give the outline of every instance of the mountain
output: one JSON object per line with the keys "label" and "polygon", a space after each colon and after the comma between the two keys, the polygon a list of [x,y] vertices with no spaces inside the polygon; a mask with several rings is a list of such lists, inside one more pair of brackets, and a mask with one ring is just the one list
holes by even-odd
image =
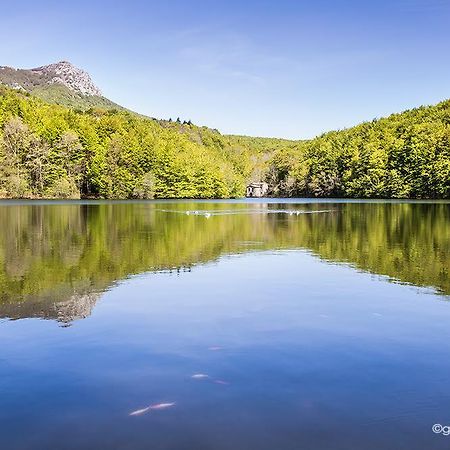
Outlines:
{"label": "mountain", "polygon": [[89,74],[82,69],[78,68],[68,61],[60,61],[60,62],[31,69],[17,69],[5,66],[0,66],[0,83],[9,87],[32,94],[48,102],[83,110],[97,107],[107,109],[123,109],[122,107],[103,96],[101,91],[93,82]]}
{"label": "mountain", "polygon": [[104,97],[86,72],[65,61],[29,70],[0,67],[0,92],[0,198],[224,198],[244,196],[246,183],[266,180],[273,196],[377,198],[450,198],[450,100],[431,106],[425,106],[361,124],[351,128],[327,133],[307,141],[293,141],[222,135],[216,130],[196,126],[190,122],[156,120],[127,111]]}

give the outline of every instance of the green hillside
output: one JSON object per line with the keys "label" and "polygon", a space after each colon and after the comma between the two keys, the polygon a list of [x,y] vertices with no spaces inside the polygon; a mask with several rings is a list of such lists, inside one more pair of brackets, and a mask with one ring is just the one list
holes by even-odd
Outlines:
{"label": "green hillside", "polygon": [[221,198],[243,196],[246,182],[252,177],[252,151],[234,140],[208,128],[174,122],[161,122],[136,115],[126,111],[112,111],[96,108],[84,112],[48,103],[28,94],[0,86],[0,196],[8,198]]}
{"label": "green hillside", "polygon": [[36,69],[17,69],[2,66],[0,69],[0,85],[12,87],[23,92],[27,92],[48,102],[82,110],[87,110],[94,107],[109,109],[124,109],[124,108],[101,95],[86,95],[78,90],[70,88],[60,83],[52,83],[51,78],[56,73],[50,72],[36,72]]}
{"label": "green hillside", "polygon": [[120,110],[124,109],[123,107],[102,96],[89,95],[83,95],[73,91],[62,85],[55,84],[53,85],[39,86],[32,90],[31,94],[47,102],[56,104],[80,110],[87,110],[91,108],[99,108],[115,110]]}
{"label": "green hillside", "polygon": [[273,157],[267,178],[272,187],[274,195],[289,196],[390,198],[450,198],[450,99],[435,106],[422,107],[356,126],[352,128],[328,133],[309,141],[299,142],[296,146],[281,148]]}
{"label": "green hillside", "polygon": [[378,198],[450,198],[450,100],[434,106],[423,107],[359,125],[349,129],[327,133],[310,141],[297,141],[222,135],[217,131],[187,123],[154,120],[121,109],[99,108],[93,95],[89,97],[93,107],[84,111],[74,104],[72,108],[57,105],[57,99],[50,95],[55,89],[64,91],[64,86],[54,84],[49,91],[40,87],[49,96],[47,102],[20,90],[0,86],[0,196],[6,198],[223,198],[243,196],[248,181],[268,180],[272,196],[357,197]]}

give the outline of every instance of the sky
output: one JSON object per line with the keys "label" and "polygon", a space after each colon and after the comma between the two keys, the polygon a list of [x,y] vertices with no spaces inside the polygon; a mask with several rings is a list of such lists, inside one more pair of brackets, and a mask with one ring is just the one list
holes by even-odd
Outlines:
{"label": "sky", "polygon": [[191,120],[196,124],[218,129],[223,133],[303,139],[310,138],[329,130],[343,128],[424,104],[433,104],[450,97],[450,0],[336,0],[332,1],[244,0],[139,1],[131,0],[124,2],[85,0],[65,2],[51,0],[11,2],[0,0],[0,64],[20,68],[32,68],[66,59],[89,72],[106,97],[137,112],[153,117]]}

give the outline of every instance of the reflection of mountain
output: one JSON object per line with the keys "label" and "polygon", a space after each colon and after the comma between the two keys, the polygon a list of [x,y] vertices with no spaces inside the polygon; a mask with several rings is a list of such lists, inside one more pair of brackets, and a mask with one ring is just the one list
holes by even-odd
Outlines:
{"label": "reflection of mountain", "polygon": [[[270,249],[304,248],[329,261],[348,262],[361,269],[420,286],[431,286],[444,293],[450,293],[448,270],[448,204],[399,204],[353,203],[294,205],[265,205],[269,212],[283,207],[308,211],[334,209],[332,213],[295,215],[283,214],[265,214],[257,204],[195,203],[127,203],[75,204],[35,204],[2,206],[0,218],[2,233],[0,237],[0,316],[13,318],[30,317],[53,318],[64,322],[88,316],[100,293],[115,281],[133,274],[149,271],[184,268],[213,260],[224,254]],[[214,214],[208,219],[201,215],[186,215],[185,211],[207,209]]]}
{"label": "reflection of mountain", "polygon": [[1,316],[13,319],[28,318],[34,318],[53,319],[64,323],[68,323],[78,319],[82,319],[88,317],[91,313],[101,294],[97,293],[76,294],[76,293],[67,298],[62,296],[61,300],[51,299],[43,300],[42,298],[35,301],[31,300],[17,303],[6,303],[0,305],[0,312]]}

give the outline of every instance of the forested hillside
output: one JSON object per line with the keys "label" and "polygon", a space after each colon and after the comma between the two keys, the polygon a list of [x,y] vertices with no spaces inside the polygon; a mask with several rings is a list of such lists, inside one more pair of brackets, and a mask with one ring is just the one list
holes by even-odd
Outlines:
{"label": "forested hillside", "polygon": [[253,151],[248,145],[240,145],[235,138],[228,138],[213,130],[175,122],[162,122],[141,117],[126,111],[111,111],[95,108],[85,112],[47,103],[28,94],[0,86],[0,196],[8,198],[191,198],[224,198],[242,196],[245,190],[245,184],[251,177],[254,165],[263,150],[259,147]]}
{"label": "forested hillside", "polygon": [[187,123],[154,120],[127,111],[94,108],[84,111],[48,103],[25,92],[0,86],[0,198],[100,198],[115,199],[138,198],[226,198],[244,196],[246,183],[267,179],[273,196],[348,197],[367,198],[450,198],[450,100],[430,107],[423,107],[340,131],[331,132],[309,141],[293,141],[235,136],[223,136],[217,131]]}
{"label": "forested hillside", "polygon": [[85,71],[76,67],[68,61],[61,61],[57,63],[32,69],[17,69],[6,66],[0,66],[0,84],[29,93],[48,102],[82,110],[86,110],[93,107],[99,107],[105,109],[114,109],[118,110],[124,108],[108,99],[103,96],[100,90],[93,82],[89,74]]}
{"label": "forested hillside", "polygon": [[435,106],[418,108],[378,120],[361,124],[349,129],[327,133],[313,140],[300,142],[294,147],[281,149],[274,155],[267,178],[275,196],[353,197],[360,198],[450,198],[450,99]]}

